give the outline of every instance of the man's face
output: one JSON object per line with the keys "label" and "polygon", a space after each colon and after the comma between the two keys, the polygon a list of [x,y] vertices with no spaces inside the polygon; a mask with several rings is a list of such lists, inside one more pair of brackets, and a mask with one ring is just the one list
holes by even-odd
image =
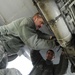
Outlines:
{"label": "man's face", "polygon": [[54,55],[54,53],[50,51],[49,50],[46,54],[46,59],[51,60],[52,60],[52,59]]}
{"label": "man's face", "polygon": [[38,29],[42,27],[44,23],[44,20],[41,18],[36,18],[35,21],[36,29]]}

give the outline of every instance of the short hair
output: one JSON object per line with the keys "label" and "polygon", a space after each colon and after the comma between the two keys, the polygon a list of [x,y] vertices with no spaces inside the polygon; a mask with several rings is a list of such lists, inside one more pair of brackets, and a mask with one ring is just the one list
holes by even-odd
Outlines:
{"label": "short hair", "polygon": [[36,17],[42,18],[44,17],[40,14],[42,13],[37,12],[33,17],[38,16]]}
{"label": "short hair", "polygon": [[55,54],[53,50],[49,49],[46,53],[48,53],[48,51],[50,51],[54,54]]}

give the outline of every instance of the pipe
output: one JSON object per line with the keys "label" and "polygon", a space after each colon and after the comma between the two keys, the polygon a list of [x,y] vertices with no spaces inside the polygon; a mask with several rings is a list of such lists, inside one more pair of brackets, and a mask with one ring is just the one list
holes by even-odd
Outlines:
{"label": "pipe", "polygon": [[70,43],[70,41],[72,37],[72,36],[65,22],[65,21],[62,16],[59,9],[58,8],[54,0],[38,0],[37,3],[37,5],[45,18],[51,28],[57,39],[59,43],[62,47],[66,47],[68,43],[69,41]]}

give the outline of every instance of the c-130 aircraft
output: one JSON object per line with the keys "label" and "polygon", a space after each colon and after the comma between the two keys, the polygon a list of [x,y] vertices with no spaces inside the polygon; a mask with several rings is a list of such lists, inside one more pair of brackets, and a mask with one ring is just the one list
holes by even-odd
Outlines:
{"label": "c-130 aircraft", "polygon": [[43,16],[47,24],[48,28],[50,28],[54,34],[57,40],[60,45],[59,50],[62,49],[63,51],[66,55],[67,59],[71,62],[72,66],[71,67],[71,72],[74,72],[75,70],[75,0],[43,0],[45,1],[41,0],[33,0],[34,4],[37,8],[39,11]]}

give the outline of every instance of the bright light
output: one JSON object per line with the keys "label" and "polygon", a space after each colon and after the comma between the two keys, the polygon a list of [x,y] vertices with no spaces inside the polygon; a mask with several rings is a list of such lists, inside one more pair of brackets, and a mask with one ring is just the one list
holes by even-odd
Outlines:
{"label": "bright light", "polygon": [[31,61],[27,59],[27,58],[22,55],[19,57],[18,57],[14,60],[8,63],[7,69],[8,68],[15,68],[19,70],[23,75],[28,75],[32,69],[33,67]]}

